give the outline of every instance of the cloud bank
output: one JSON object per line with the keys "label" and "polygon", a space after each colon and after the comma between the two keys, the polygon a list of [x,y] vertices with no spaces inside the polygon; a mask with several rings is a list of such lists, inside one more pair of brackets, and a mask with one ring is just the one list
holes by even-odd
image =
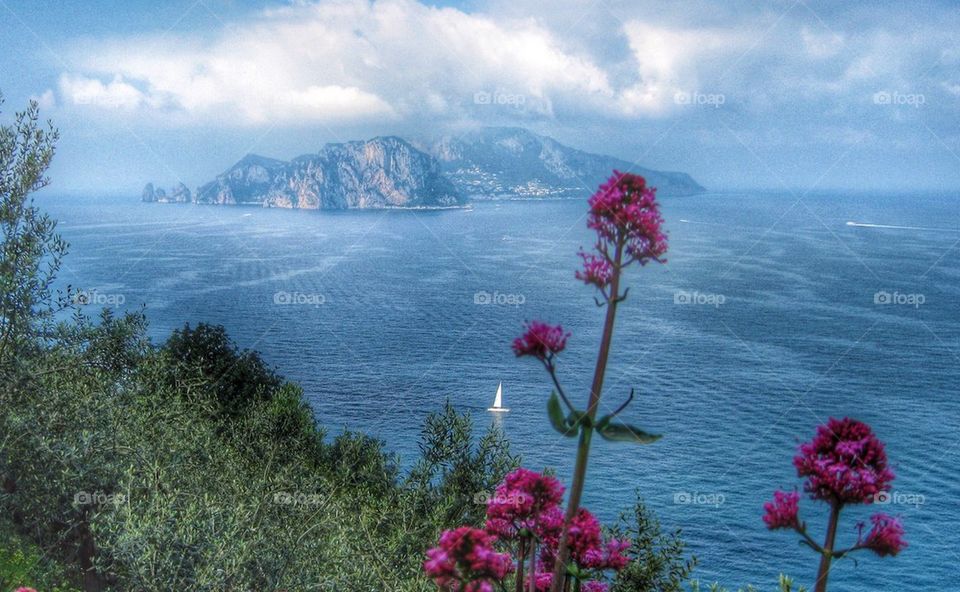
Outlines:
{"label": "cloud bank", "polygon": [[[700,95],[723,94],[727,107],[735,103],[749,110],[764,110],[815,98],[858,96],[864,104],[877,91],[912,90],[911,74],[925,69],[957,65],[958,45],[939,28],[920,35],[862,23],[854,30],[834,30],[798,5],[722,16],[700,27],[663,16],[650,18],[642,5],[613,6],[604,16],[587,11],[579,22],[607,22],[603,34],[580,38],[587,27],[544,16],[468,13],[457,9],[428,7],[413,0],[335,0],[313,3],[300,2],[262,12],[205,34],[163,34],[114,38],[74,49],[79,68],[61,75],[58,88],[63,103],[155,117],[173,126],[201,121],[235,125],[294,124],[418,118],[431,120],[481,120],[490,114],[526,119],[569,115],[619,119],[667,117],[681,111]],[[960,77],[943,76],[931,90],[955,97]]]}

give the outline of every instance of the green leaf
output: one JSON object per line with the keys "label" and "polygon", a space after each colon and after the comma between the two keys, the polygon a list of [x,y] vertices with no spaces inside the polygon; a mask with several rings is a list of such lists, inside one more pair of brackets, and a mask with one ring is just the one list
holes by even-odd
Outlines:
{"label": "green leaf", "polygon": [[612,419],[614,415],[606,415],[597,421],[595,426],[598,431],[602,431],[609,423]]}
{"label": "green leaf", "polygon": [[611,441],[618,441],[631,442],[641,444],[648,444],[654,442],[662,437],[661,435],[652,434],[630,425],[615,421],[609,421],[600,431],[601,436],[605,439]]}
{"label": "green leaf", "polygon": [[566,573],[578,580],[582,577],[582,573],[580,569],[571,561],[566,568]]}
{"label": "green leaf", "polygon": [[547,404],[548,417],[553,428],[564,436],[571,437],[577,436],[577,428],[571,428],[564,416],[560,401],[556,392],[552,392]]}

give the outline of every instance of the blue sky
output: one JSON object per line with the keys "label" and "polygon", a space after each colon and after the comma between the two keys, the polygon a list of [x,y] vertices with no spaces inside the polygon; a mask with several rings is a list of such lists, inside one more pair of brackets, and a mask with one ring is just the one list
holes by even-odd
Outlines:
{"label": "blue sky", "polygon": [[181,180],[194,188],[250,151],[283,159],[315,150],[324,143],[387,134],[412,135],[454,133],[480,125],[521,125],[584,149],[612,154],[654,168],[686,171],[711,189],[761,188],[799,192],[838,189],[952,191],[960,188],[960,12],[954,2],[697,2],[477,0],[465,3],[349,0],[317,1],[188,0],[164,2],[0,0],[0,88],[5,93],[4,119],[34,97],[63,133],[50,191],[136,194],[148,179],[167,186]]}

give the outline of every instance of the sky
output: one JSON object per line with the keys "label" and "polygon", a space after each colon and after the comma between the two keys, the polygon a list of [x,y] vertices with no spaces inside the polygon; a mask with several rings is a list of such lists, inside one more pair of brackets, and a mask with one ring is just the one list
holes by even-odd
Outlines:
{"label": "sky", "polygon": [[315,151],[323,144],[393,134],[409,137],[455,134],[484,125],[521,126],[585,150],[613,155],[655,169],[685,171],[712,191],[758,189],[799,193],[836,190],[951,192],[960,189],[960,10],[952,1],[883,2],[790,0],[713,2],[620,0],[478,0],[467,2],[332,0],[173,0],[162,2],[99,0],[0,0],[0,88],[6,100],[0,120],[7,121],[32,98],[62,132],[48,192],[137,195],[148,180],[168,187],[179,181],[196,188],[249,152],[285,159]]}

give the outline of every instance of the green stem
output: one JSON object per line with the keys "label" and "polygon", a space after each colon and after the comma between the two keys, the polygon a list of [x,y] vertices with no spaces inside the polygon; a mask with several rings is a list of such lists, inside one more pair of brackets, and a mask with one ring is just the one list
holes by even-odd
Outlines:
{"label": "green stem", "polygon": [[579,509],[584,486],[594,423],[601,395],[612,339],[617,308],[620,301],[619,287],[621,272],[620,265],[623,253],[623,241],[617,243],[610,288],[610,298],[608,302],[602,336],[593,379],[587,411],[588,421],[582,424],[576,460],[561,537],[560,538],[550,592],[561,592],[569,554],[567,542],[569,525]]}
{"label": "green stem", "polygon": [[834,557],[833,551],[840,513],[842,506],[841,502],[833,502],[831,505],[831,510],[826,537],[821,553],[821,558],[815,588],[815,592],[826,592],[828,578],[832,560]]}

